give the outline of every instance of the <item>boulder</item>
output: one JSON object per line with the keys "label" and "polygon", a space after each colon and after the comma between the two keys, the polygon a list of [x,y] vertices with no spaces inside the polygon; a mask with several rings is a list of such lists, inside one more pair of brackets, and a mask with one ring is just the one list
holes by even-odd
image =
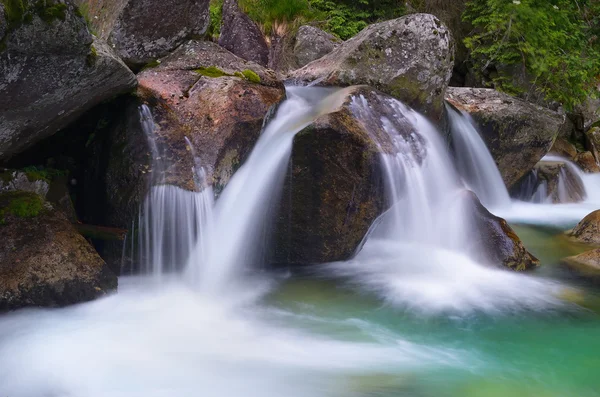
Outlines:
{"label": "boulder", "polygon": [[299,68],[328,54],[337,48],[341,43],[340,39],[318,28],[308,25],[303,25],[298,30],[294,47],[294,57]]}
{"label": "boulder", "polygon": [[586,197],[585,189],[583,182],[579,176],[573,169],[573,165],[569,166],[565,161],[542,161],[534,167],[533,173],[536,179],[534,192],[538,190],[540,185],[544,185],[545,201],[555,203],[573,203],[583,201]]}
{"label": "boulder", "polygon": [[[191,170],[195,161],[189,150],[194,151],[197,158],[207,171],[209,184],[215,184],[218,191],[225,183],[249,153],[261,131],[264,119],[271,107],[279,103],[285,96],[284,86],[276,77],[273,71],[264,68],[258,64],[241,59],[214,43],[190,41],[162,61],[160,66],[139,73],[139,97],[149,105],[155,120],[155,143],[165,152],[160,155],[169,165],[160,178],[160,182],[177,185],[188,190],[196,190]],[[186,138],[192,145],[191,149],[186,142]]]}
{"label": "boulder", "polygon": [[43,9],[31,0],[24,0],[26,10],[23,14],[23,22],[11,24],[2,44],[3,48],[0,52],[0,160],[5,160],[29,147],[44,138],[53,134],[99,103],[134,88],[136,84],[135,77],[131,72],[115,55],[107,45],[90,34],[84,21],[73,4],[48,0]]}
{"label": "boulder", "polygon": [[577,156],[577,151],[576,147],[564,138],[558,137],[555,141],[550,150],[550,154],[551,153],[564,157],[569,160],[574,161]]}
{"label": "boulder", "polygon": [[239,57],[246,60],[251,61],[263,66],[267,66],[269,59],[269,49],[264,36],[255,22],[250,19],[239,7],[237,0],[225,0],[223,4],[222,15],[222,22],[220,35],[218,43],[223,47]]}
{"label": "boulder", "polygon": [[576,227],[566,232],[568,236],[576,241],[581,243],[600,246],[600,209],[587,215],[582,221],[578,223]]}
{"label": "boulder", "polygon": [[441,119],[444,107],[444,95],[452,73],[454,45],[450,32],[438,18],[428,14],[413,14],[403,17],[371,25],[327,55],[291,73],[290,77],[294,80],[302,82],[314,82],[324,86],[344,86],[360,84],[366,84],[374,87],[397,98],[436,121]]}
{"label": "boulder", "polygon": [[561,264],[571,271],[576,277],[589,281],[595,284],[600,284],[600,249],[593,249],[595,250],[587,251],[578,255],[565,258],[561,261]]}
{"label": "boulder", "polygon": [[0,238],[4,242],[0,247],[0,310],[10,310],[28,306],[63,306],[97,298],[117,288],[117,279],[92,247],[74,228],[61,212],[55,210],[36,193],[18,192],[0,193]]}
{"label": "boulder", "polygon": [[591,151],[585,151],[587,152],[582,152],[578,154],[574,160],[577,164],[584,172],[589,173],[600,173],[600,168],[598,165],[597,161]]}
{"label": "boulder", "polygon": [[474,247],[482,247],[483,260],[516,271],[520,271],[529,270],[539,266],[540,262],[537,258],[527,251],[522,242],[514,231],[505,220],[490,213],[480,202],[474,193],[468,192],[473,210],[471,212],[473,219],[476,232],[473,236]]}
{"label": "boulder", "polygon": [[209,0],[76,0],[89,22],[92,28],[101,39],[108,41],[122,59],[129,65],[133,67],[139,67],[166,55],[190,38],[204,35],[209,25]]}
{"label": "boulder", "polygon": [[[344,92],[346,96],[342,106],[331,113],[318,118],[295,136],[290,162],[274,233],[275,239],[270,262],[281,266],[302,265],[347,260],[353,256],[372,224],[388,207],[383,190],[381,153],[395,151],[383,124],[389,121],[406,140],[414,144],[413,150],[417,151],[420,142],[418,133],[393,103],[388,96],[368,87],[350,87]],[[362,97],[368,101],[369,110],[357,103],[357,99]]]}
{"label": "boulder", "polygon": [[449,87],[446,96],[446,100],[459,109],[468,112],[479,126],[479,130],[499,169],[504,181],[508,188],[512,187],[531,170],[551,148],[565,120],[563,116],[555,112],[512,97],[491,89]]}
{"label": "boulder", "polygon": [[597,163],[600,163],[600,127],[593,127],[588,130],[585,134],[586,140],[586,146],[593,155]]}

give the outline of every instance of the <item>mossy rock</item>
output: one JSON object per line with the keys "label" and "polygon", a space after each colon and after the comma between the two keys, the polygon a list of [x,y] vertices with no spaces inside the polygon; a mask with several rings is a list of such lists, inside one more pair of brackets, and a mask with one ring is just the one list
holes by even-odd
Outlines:
{"label": "mossy rock", "polygon": [[24,218],[30,218],[38,216],[44,209],[44,199],[35,193],[19,191],[14,192],[9,192],[0,194],[0,225],[6,224],[11,217]]}

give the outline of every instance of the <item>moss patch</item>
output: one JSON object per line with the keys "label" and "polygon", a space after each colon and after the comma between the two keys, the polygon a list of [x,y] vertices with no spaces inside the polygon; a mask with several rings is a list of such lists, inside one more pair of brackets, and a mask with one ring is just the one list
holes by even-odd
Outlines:
{"label": "moss patch", "polygon": [[92,66],[93,66],[95,62],[98,57],[98,54],[96,48],[92,45],[90,45],[90,52],[87,54],[86,59],[86,64],[91,67]]}
{"label": "moss patch", "polygon": [[261,81],[260,76],[252,70],[246,69],[241,72],[245,79],[251,82],[256,83],[260,83]]}
{"label": "moss patch", "polygon": [[34,11],[43,21],[47,23],[51,23],[55,20],[58,19],[62,21],[66,20],[66,12],[68,7],[66,4],[57,2],[50,0],[38,0],[34,5]]}
{"label": "moss patch", "polygon": [[220,69],[215,66],[210,66],[208,67],[202,67],[194,70],[194,72],[198,74],[203,76],[212,78],[227,77],[236,77],[244,79],[253,83],[261,84],[260,76],[255,72],[249,69],[246,69],[242,71],[238,71],[233,74],[230,74]]}
{"label": "moss patch", "polygon": [[18,191],[16,192],[9,192],[0,195],[0,225],[5,224],[6,222],[6,217],[10,215],[20,218],[30,218],[38,216],[44,207],[44,201],[39,195],[29,192]]}

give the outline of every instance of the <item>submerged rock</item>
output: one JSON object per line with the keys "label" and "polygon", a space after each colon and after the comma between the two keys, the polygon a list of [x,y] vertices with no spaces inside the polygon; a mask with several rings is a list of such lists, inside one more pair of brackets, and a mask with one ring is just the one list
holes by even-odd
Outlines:
{"label": "submerged rock", "polygon": [[[142,72],[139,76],[139,96],[149,104],[158,127],[155,132],[157,146],[165,151],[161,156],[169,166],[160,178],[161,182],[176,185],[188,190],[195,190],[192,170],[194,159],[190,150],[193,149],[208,173],[208,182],[219,189],[226,184],[233,173],[250,152],[261,131],[264,119],[271,107],[279,103],[285,96],[284,86],[276,77],[274,72],[252,62],[245,61],[213,43],[192,41],[187,43],[161,62],[160,66]],[[187,147],[186,138],[191,142],[193,148]]]}
{"label": "submerged rock", "polygon": [[219,44],[223,47],[239,57],[246,60],[251,61],[263,66],[267,66],[269,59],[269,49],[262,33],[256,23],[242,11],[240,9],[237,0],[225,0],[223,4],[222,15],[222,22],[219,40]]}
{"label": "submerged rock", "polygon": [[572,273],[578,277],[589,281],[595,284],[600,284],[600,249],[593,249],[595,250],[587,251],[578,255],[565,258],[561,261],[561,264],[569,269]]}
{"label": "submerged rock", "polygon": [[500,265],[511,270],[518,271],[522,271],[532,269],[540,265],[540,261],[526,249],[518,236],[505,220],[490,213],[480,202],[474,193],[469,192],[469,199],[472,200],[472,215],[476,232],[474,235],[474,246],[483,248],[484,259],[494,264]]}
{"label": "submerged rock", "polygon": [[139,67],[166,55],[189,38],[204,35],[209,25],[209,0],[77,0],[97,35],[111,44],[120,57],[130,66]]}
{"label": "submerged rock", "polygon": [[314,82],[326,86],[342,86],[365,84],[372,86],[399,99],[434,120],[441,119],[444,106],[443,102],[445,91],[452,73],[454,47],[450,32],[440,20],[430,14],[413,14],[404,17],[371,25],[327,55],[292,73],[290,78],[305,82]]}
{"label": "submerged rock", "polygon": [[46,1],[43,9],[31,0],[24,0],[25,9],[23,18],[27,21],[20,24],[12,23],[1,45],[0,56],[0,159],[4,160],[26,149],[40,140],[53,134],[99,103],[132,89],[136,84],[135,77],[106,44],[92,36],[88,30],[84,19],[71,2]]}
{"label": "submerged rock", "polygon": [[577,226],[566,233],[568,236],[577,241],[586,244],[596,245],[600,246],[600,209],[587,215]]}
{"label": "submerged rock", "polygon": [[[279,265],[301,265],[346,260],[353,256],[375,219],[385,211],[388,205],[384,196],[380,153],[394,150],[388,134],[384,129],[384,118],[390,122],[403,137],[417,147],[418,136],[411,124],[393,105],[391,98],[368,87],[349,87],[346,92],[346,99],[338,110],[320,117],[295,136],[289,168],[283,191],[281,205],[274,234],[275,242],[271,261]],[[372,111],[368,112],[358,103],[366,99]]]}
{"label": "submerged rock", "polygon": [[63,306],[93,299],[117,288],[117,279],[92,247],[73,227],[61,212],[55,210],[37,194],[28,192],[0,193],[0,239],[4,242],[0,247],[0,310],[10,310],[28,306]]}
{"label": "submerged rock", "polygon": [[565,122],[565,118],[556,112],[537,106],[491,89],[450,87],[447,92],[446,99],[454,106],[469,113],[477,123],[482,136],[496,163],[507,187],[511,188],[533,168],[550,149],[562,126]]}

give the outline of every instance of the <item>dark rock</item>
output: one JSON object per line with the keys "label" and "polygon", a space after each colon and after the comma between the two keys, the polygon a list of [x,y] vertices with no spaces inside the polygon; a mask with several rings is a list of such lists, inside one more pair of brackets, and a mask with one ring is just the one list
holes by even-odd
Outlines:
{"label": "dark rock", "polygon": [[539,182],[544,181],[546,185],[546,190],[547,196],[552,203],[570,203],[581,202],[586,196],[585,188],[581,179],[565,162],[557,161],[542,161],[536,165],[535,169]]}
{"label": "dark rock", "polygon": [[94,38],[87,29],[86,23],[71,3],[51,3],[63,13],[50,22],[45,14],[34,11],[32,3],[27,3],[31,21],[12,28],[5,39],[5,48],[0,54],[0,160],[5,160],[29,147],[40,140],[53,134],[99,103],[134,88],[136,84],[135,77],[106,44]]}
{"label": "dark rock", "polygon": [[[346,96],[342,105],[338,110],[318,118],[309,126],[295,136],[289,169],[282,196],[282,200],[274,235],[275,243],[271,261],[278,265],[303,265],[345,260],[353,256],[372,224],[389,206],[384,196],[380,157],[381,153],[395,150],[383,125],[382,117],[387,117],[408,141],[413,141],[418,134],[409,122],[390,103],[391,98],[368,87],[350,87],[343,92]],[[362,107],[357,107],[354,101],[361,96],[367,99],[371,110],[367,113]]]}
{"label": "dark rock", "polygon": [[578,223],[576,227],[566,232],[568,236],[576,241],[581,243],[600,246],[600,209],[587,215],[582,221]]}
{"label": "dark rock", "polygon": [[490,213],[480,202],[474,193],[468,192],[469,196],[472,201],[472,214],[476,232],[473,237],[474,241],[474,246],[483,248],[484,258],[494,264],[498,264],[511,270],[518,271],[528,270],[539,266],[539,260],[530,253],[526,249],[517,235],[505,220]]}
{"label": "dark rock", "polygon": [[491,89],[466,88],[450,87],[447,92],[446,99],[456,107],[469,113],[477,123],[482,136],[496,163],[507,187],[511,188],[532,169],[551,148],[565,119],[558,113],[509,96]]}
{"label": "dark rock", "polygon": [[313,26],[305,25],[299,28],[296,36],[296,40],[294,48],[294,53],[298,67],[302,67],[328,54],[338,47],[341,43],[341,40],[330,34]]}
{"label": "dark rock", "polygon": [[36,193],[42,197],[46,197],[50,187],[50,182],[42,178],[38,178],[33,175],[28,175],[26,172],[17,170],[10,170],[0,170],[0,194],[7,192],[20,191]]}
{"label": "dark rock", "polygon": [[591,282],[598,285],[600,284],[600,249],[593,249],[595,250],[588,251],[578,255],[565,258],[561,261],[561,264],[566,267],[576,276],[580,278]]}
{"label": "dark rock", "polygon": [[262,33],[254,21],[241,11],[236,0],[225,0],[223,4],[221,33],[219,39],[219,44],[234,54],[243,59],[254,62],[267,67],[269,60],[269,49]]}
{"label": "dark rock", "polygon": [[366,28],[353,38],[345,42],[332,52],[294,72],[289,76],[296,81],[313,82],[326,86],[343,86],[364,84],[372,86],[399,99],[434,120],[441,120],[444,107],[444,96],[452,71],[454,46],[450,32],[438,18],[428,14],[413,14],[404,17],[372,25]]}
{"label": "dark rock", "polygon": [[109,42],[121,58],[130,66],[139,67],[166,55],[190,38],[204,35],[209,25],[209,0],[169,0],[165,1],[147,0],[77,0],[84,8],[92,27],[97,33],[99,37]]}
{"label": "dark rock", "polygon": [[588,130],[585,134],[586,138],[586,145],[589,150],[593,155],[596,162],[600,164],[600,127],[593,127]]}
{"label": "dark rock", "polygon": [[22,192],[0,193],[0,239],[4,242],[0,247],[0,310],[10,310],[28,306],[62,306],[95,299],[117,288],[117,279],[90,245],[72,226],[62,213],[55,210],[36,193]]}

